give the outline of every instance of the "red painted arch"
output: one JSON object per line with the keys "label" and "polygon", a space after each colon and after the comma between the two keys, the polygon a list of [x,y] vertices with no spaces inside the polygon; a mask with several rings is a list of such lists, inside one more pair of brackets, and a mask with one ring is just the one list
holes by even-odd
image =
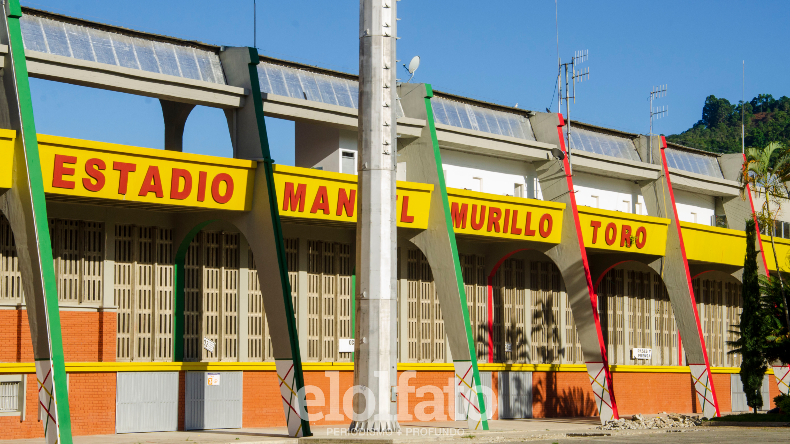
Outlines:
{"label": "red painted arch", "polygon": [[493,290],[492,281],[497,271],[506,260],[518,252],[532,250],[528,248],[520,248],[522,249],[517,249],[505,255],[496,263],[487,277],[487,291],[488,333],[488,362],[493,364],[493,358],[494,354],[493,347],[493,310],[494,306],[493,301]]}

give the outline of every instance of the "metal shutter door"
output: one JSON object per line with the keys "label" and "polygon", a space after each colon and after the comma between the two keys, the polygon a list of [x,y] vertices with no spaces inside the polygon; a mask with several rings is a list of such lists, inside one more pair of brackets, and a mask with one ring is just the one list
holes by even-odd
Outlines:
{"label": "metal shutter door", "polygon": [[179,377],[178,372],[118,372],[117,377],[116,418],[116,433],[146,432],[161,431],[176,431],[178,426],[178,395]]}
{"label": "metal shutter door", "polygon": [[220,384],[215,386],[207,386],[208,372],[186,372],[186,381],[185,430],[217,429],[224,428],[242,428],[243,372],[219,372],[220,378]]}
{"label": "metal shutter door", "polygon": [[499,372],[498,382],[500,411],[499,417],[502,419],[509,419],[532,418],[532,372]]}

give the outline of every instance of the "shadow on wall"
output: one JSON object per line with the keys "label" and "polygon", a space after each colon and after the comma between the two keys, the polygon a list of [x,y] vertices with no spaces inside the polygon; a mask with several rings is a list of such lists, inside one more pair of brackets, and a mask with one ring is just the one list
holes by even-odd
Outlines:
{"label": "shadow on wall", "polygon": [[[511,327],[505,329],[505,339],[503,342],[495,332],[493,341],[494,355],[493,362],[520,363],[532,363],[532,358],[529,349],[529,341],[523,328],[517,327],[513,327],[517,322],[515,318],[511,318],[510,323]],[[478,345],[477,350],[477,356],[478,362],[488,362],[489,333],[487,324],[482,323],[477,326],[476,340]],[[508,351],[505,344],[510,344],[510,351]]]}
{"label": "shadow on wall", "polygon": [[556,372],[547,372],[545,377],[538,380],[533,379],[533,405],[538,405],[542,404],[544,417],[573,417],[596,416],[597,412],[597,408],[592,395],[587,393],[580,387],[561,388],[559,382],[560,373]]}
{"label": "shadow on wall", "polygon": [[565,347],[562,346],[559,328],[559,320],[553,308],[559,305],[554,303],[553,298],[556,296],[550,295],[545,300],[538,303],[533,314],[532,325],[532,338],[533,342],[539,344],[535,348],[536,361],[532,363],[543,364],[559,363],[560,357],[565,357]]}
{"label": "shadow on wall", "polygon": [[[593,416],[597,415],[597,408],[592,393],[583,391],[583,387],[576,387],[572,386],[574,379],[557,372],[545,372],[545,378],[537,378],[533,374],[533,405],[542,405],[543,417],[572,417]],[[546,299],[538,303],[533,315],[532,324],[532,341],[537,344],[534,348],[534,363],[559,363],[561,358],[565,357],[566,350],[562,343],[560,334],[558,314],[555,310],[558,306],[554,301],[555,295],[547,295]]]}

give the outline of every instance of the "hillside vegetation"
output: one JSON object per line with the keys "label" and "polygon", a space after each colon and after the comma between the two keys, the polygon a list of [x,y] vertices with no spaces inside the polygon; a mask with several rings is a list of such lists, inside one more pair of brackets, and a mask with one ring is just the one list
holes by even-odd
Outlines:
{"label": "hillside vegetation", "polygon": [[760,94],[749,102],[732,104],[726,99],[711,95],[707,97],[702,111],[702,118],[691,128],[679,134],[667,136],[668,141],[691,147],[718,153],[732,153],[741,151],[741,109],[743,105],[745,129],[745,147],[763,147],[774,140],[790,146],[790,98],[785,96],[775,100],[771,94]]}

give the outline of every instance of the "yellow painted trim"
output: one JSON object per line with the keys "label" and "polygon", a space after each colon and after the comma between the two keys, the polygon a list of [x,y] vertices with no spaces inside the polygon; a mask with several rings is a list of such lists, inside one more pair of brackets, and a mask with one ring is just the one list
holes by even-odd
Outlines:
{"label": "yellow painted trim", "polygon": [[[295,176],[299,176],[312,179],[324,179],[348,183],[356,185],[358,182],[358,178],[356,175],[320,170],[316,169],[275,164],[274,167],[274,172]],[[416,183],[418,182],[397,181],[397,189],[432,192],[434,188],[433,184]]]}
{"label": "yellow painted trim", "polygon": [[248,160],[204,155],[150,148],[139,147],[103,142],[57,136],[38,134],[38,140],[40,144],[61,146],[94,151],[101,151],[115,153],[120,153],[133,156],[180,161],[210,165],[252,169],[257,168],[257,162]]}
{"label": "yellow painted trim", "polygon": [[680,221],[681,228],[682,228],[722,235],[740,237],[745,239],[745,232],[727,228],[717,227],[695,223],[690,222]]}
{"label": "yellow painted trim", "polygon": [[663,225],[667,226],[671,223],[670,219],[652,216],[640,215],[617,211],[607,210],[584,206],[579,205],[577,208],[578,213],[594,215],[609,218],[655,224]]}
{"label": "yellow painted trim", "polygon": [[[71,373],[88,372],[193,371],[276,371],[275,362],[73,362],[66,364],[66,371]],[[479,371],[552,372],[585,372],[587,367],[583,364],[523,364],[479,363]],[[658,366],[610,365],[611,372],[634,373],[690,373],[689,366]],[[455,370],[452,363],[398,363],[398,371],[420,371],[451,372]],[[305,362],[302,367],[306,371],[353,371],[355,365],[350,362]],[[0,374],[35,373],[35,363],[0,363]],[[710,367],[713,374],[737,374],[741,370],[737,367]],[[767,374],[773,374],[773,370],[769,368]]]}
{"label": "yellow painted trim", "polygon": [[0,132],[0,189],[7,189],[12,187],[12,173],[14,158],[14,147],[15,131],[2,129]]}
{"label": "yellow painted trim", "polygon": [[[777,237],[773,237],[776,244],[778,244],[790,247],[790,239],[786,239]],[[761,235],[761,238],[763,242],[768,242],[766,243],[770,244],[771,240],[770,236],[768,235]]]}
{"label": "yellow painted trim", "polygon": [[544,208],[558,210],[564,210],[567,206],[563,203],[559,203],[534,199],[498,195],[474,191],[447,187],[448,196],[454,196],[465,197],[474,199],[520,205],[527,205],[540,208]]}
{"label": "yellow painted trim", "polygon": [[[624,212],[605,210],[579,205],[578,209],[580,226],[584,239],[586,248],[592,250],[612,251],[657,256],[665,256],[666,248],[667,231],[671,220],[664,218],[638,215]],[[611,226],[615,228],[613,241],[611,245],[606,242]],[[640,248],[640,239],[642,244]]]}

